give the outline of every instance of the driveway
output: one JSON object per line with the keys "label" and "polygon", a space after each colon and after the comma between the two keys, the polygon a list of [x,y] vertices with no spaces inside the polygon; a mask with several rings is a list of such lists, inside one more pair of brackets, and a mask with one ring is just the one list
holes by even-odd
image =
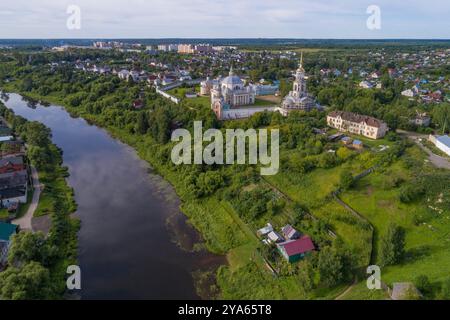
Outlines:
{"label": "driveway", "polygon": [[417,132],[410,132],[402,130],[397,130],[398,133],[402,135],[406,136],[415,142],[422,150],[428,154],[428,158],[431,163],[438,168],[442,168],[450,170],[450,162],[445,158],[435,154],[428,148],[421,143],[420,139],[428,140],[428,136],[423,134],[415,133]]}
{"label": "driveway", "polygon": [[26,212],[22,217],[12,221],[13,224],[19,225],[21,230],[33,231],[32,224],[32,220],[35,211],[38,205],[42,187],[40,184],[38,175],[37,170],[33,167],[31,167],[31,171],[34,190],[33,196],[30,204]]}

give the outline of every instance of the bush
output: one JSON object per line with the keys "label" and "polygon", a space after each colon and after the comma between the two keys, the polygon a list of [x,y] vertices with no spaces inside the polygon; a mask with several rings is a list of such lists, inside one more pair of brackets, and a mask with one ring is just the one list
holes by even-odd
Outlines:
{"label": "bush", "polygon": [[422,195],[424,194],[424,187],[421,185],[417,183],[408,183],[401,188],[399,195],[399,200],[404,203],[410,203],[416,200]]}
{"label": "bush", "polygon": [[341,172],[340,177],[340,188],[342,188],[344,190],[350,189],[354,184],[355,181],[353,176],[349,171],[345,170]]}
{"label": "bush", "polygon": [[386,233],[381,240],[381,253],[380,260],[382,266],[394,265],[400,262],[404,255],[405,239],[405,230],[401,227],[394,224],[390,224]]}
{"label": "bush", "polygon": [[432,291],[432,286],[430,282],[428,277],[425,275],[420,275],[416,277],[414,283],[417,288],[421,293],[425,295],[429,295]]}

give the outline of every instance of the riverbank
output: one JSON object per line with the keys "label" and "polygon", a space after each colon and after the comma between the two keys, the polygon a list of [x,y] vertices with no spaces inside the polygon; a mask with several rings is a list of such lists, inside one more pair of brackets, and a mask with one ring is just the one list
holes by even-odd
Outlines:
{"label": "riverbank", "polygon": [[[43,187],[39,202],[34,196],[34,217],[39,213],[50,217],[52,222],[49,235],[45,239],[45,244],[53,248],[49,256],[41,261],[32,260],[32,263],[37,264],[44,274],[48,271],[48,276],[40,280],[44,283],[35,283],[34,286],[42,285],[43,290],[36,290],[28,287],[22,288],[16,284],[12,287],[21,291],[17,294],[12,291],[0,293],[4,299],[22,298],[27,299],[61,299],[66,291],[66,271],[68,266],[77,264],[77,234],[80,225],[78,220],[71,217],[71,213],[75,212],[76,208],[73,191],[68,185],[66,179],[68,175],[67,169],[62,166],[62,158],[61,151],[50,140],[51,132],[43,125],[36,125],[17,115],[0,102],[0,115],[5,118],[12,127],[15,134],[24,138],[28,146],[30,162],[40,173],[40,181]],[[15,273],[21,273],[29,261],[22,261],[19,267],[15,266],[9,268],[1,274],[1,281],[11,284],[15,282]],[[15,251],[15,243],[18,239],[15,235],[11,248]],[[35,250],[39,248],[29,248]]]}
{"label": "riverbank", "polygon": [[[222,268],[226,266],[230,270],[235,270],[252,258],[253,253],[258,245],[258,241],[247,227],[241,223],[236,229],[236,219],[240,219],[236,215],[229,212],[230,208],[224,208],[220,200],[213,196],[206,200],[199,201],[190,199],[180,191],[184,189],[183,182],[179,177],[177,173],[172,171],[168,165],[162,160],[167,158],[161,155],[165,146],[161,146],[148,135],[143,136],[130,134],[127,130],[104,124],[94,115],[83,112],[76,108],[68,106],[63,100],[53,96],[45,97],[34,94],[22,93],[24,97],[51,104],[63,106],[72,117],[81,117],[92,124],[105,129],[114,138],[132,147],[137,153],[139,157],[151,165],[154,172],[161,176],[171,184],[182,201],[180,208],[188,218],[190,223],[201,235],[204,245],[195,245],[195,249],[205,247],[210,252],[217,255],[226,256],[228,261],[223,260],[221,264]],[[215,283],[211,283],[216,274],[222,275],[230,272],[207,269],[202,273],[196,270],[194,274],[197,290],[203,298],[218,297]],[[205,283],[213,287],[210,297],[205,297]],[[5,91],[20,92],[13,87],[8,87]],[[226,283],[226,280],[222,279],[222,283]],[[268,297],[271,292],[266,292]],[[261,267],[261,273],[265,267]]]}
{"label": "riverbank", "polygon": [[[217,290],[211,274],[215,275],[218,267],[227,263],[224,256],[211,254],[206,250],[201,237],[191,224],[179,210],[180,201],[170,184],[156,174],[157,170],[148,167],[148,162],[122,139],[113,139],[115,135],[94,124],[92,119],[75,119],[76,115],[67,113],[62,107],[23,101],[15,94],[10,94],[9,105],[28,118],[43,122],[55,129],[54,141],[64,150],[65,163],[69,166],[73,178],[71,184],[77,191],[77,201],[81,206],[77,216],[83,221],[83,227],[80,232],[80,265],[91,274],[84,273],[86,293],[81,294],[87,298],[101,298],[114,293],[123,281],[137,281],[148,284],[146,289],[132,289],[136,286],[129,286],[130,294],[122,296],[128,298],[132,296],[151,298],[159,293],[161,298],[167,290],[156,290],[160,285],[152,287],[153,283],[163,281],[168,285],[173,280],[171,296],[166,292],[168,298],[183,297],[190,299],[203,298],[217,298]],[[99,272],[103,275],[105,269],[96,267],[104,261],[117,258],[117,254],[98,255],[99,246],[109,247],[112,241],[132,241],[144,237],[149,240],[140,240],[140,245],[134,246],[130,255],[124,253],[123,262],[116,263],[117,267],[108,267],[109,272],[120,271],[123,275],[112,277],[112,286],[97,286],[98,281],[94,279]],[[133,226],[139,230],[127,236],[122,233],[118,237],[111,233],[111,228],[123,230],[124,226]],[[137,272],[127,277],[127,265],[142,265],[142,272],[148,273],[140,280]],[[191,294],[188,282],[192,283],[192,279],[196,279],[197,289],[197,296]],[[91,169],[95,170],[95,180],[89,179],[94,176],[88,173]],[[96,239],[113,236],[110,241]],[[91,191],[100,189],[96,197]],[[186,278],[185,271],[193,274]],[[90,141],[81,142],[88,136]],[[114,171],[114,178],[109,178]],[[159,268],[158,273],[152,268]],[[86,178],[90,181],[87,187]],[[111,195],[115,199],[111,203]],[[91,238],[93,231],[96,236]],[[113,286],[115,280],[117,285]]]}

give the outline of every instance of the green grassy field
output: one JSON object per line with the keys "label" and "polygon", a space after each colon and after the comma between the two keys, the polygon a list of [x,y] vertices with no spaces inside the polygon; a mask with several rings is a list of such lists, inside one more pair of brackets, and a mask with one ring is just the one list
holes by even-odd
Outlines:
{"label": "green grassy field", "polygon": [[[450,250],[448,250],[450,242],[450,208],[444,209],[441,213],[431,210],[429,206],[434,206],[432,200],[423,199],[415,202],[406,204],[399,201],[399,188],[385,188],[383,181],[394,174],[408,181],[411,175],[410,169],[405,169],[402,159],[393,164],[388,170],[374,173],[360,180],[354,190],[348,191],[341,195],[342,199],[370,221],[375,229],[375,262],[378,263],[379,241],[381,235],[385,233],[389,224],[393,222],[403,227],[406,232],[406,257],[402,263],[394,266],[384,267],[382,271],[382,281],[389,285],[394,282],[413,281],[419,274],[427,275],[431,282],[437,282],[448,278],[448,270],[450,270]],[[377,295],[373,296],[365,286],[360,285],[350,292],[346,298],[380,297]],[[417,147],[408,149],[409,154],[413,154],[419,159],[424,158]],[[433,172],[437,170],[428,165],[424,165],[413,169]],[[425,221],[417,223],[417,217]]]}
{"label": "green grassy field", "polygon": [[200,91],[199,85],[194,87],[186,88],[181,87],[169,90],[166,92],[180,99],[184,100],[185,104],[189,107],[194,108],[198,106],[209,109],[211,105],[211,101],[209,96],[200,96],[200,95],[195,98],[186,98],[186,93],[196,92],[198,95]]}
{"label": "green grassy field", "polygon": [[253,106],[257,107],[272,106],[276,105],[278,104],[267,100],[256,98],[255,100],[255,104]]}

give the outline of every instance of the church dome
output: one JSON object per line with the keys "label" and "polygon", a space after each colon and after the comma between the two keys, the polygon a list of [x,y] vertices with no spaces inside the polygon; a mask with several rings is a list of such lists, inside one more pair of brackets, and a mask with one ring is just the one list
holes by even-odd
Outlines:
{"label": "church dome", "polygon": [[222,84],[228,86],[233,86],[237,85],[242,86],[243,84],[243,83],[240,77],[234,75],[226,77],[222,80]]}
{"label": "church dome", "polygon": [[234,73],[233,67],[231,67],[229,74],[230,75],[222,80],[222,85],[226,85],[227,87],[231,88],[235,86],[239,86],[241,87],[243,86],[243,82],[240,77],[236,76]]}

